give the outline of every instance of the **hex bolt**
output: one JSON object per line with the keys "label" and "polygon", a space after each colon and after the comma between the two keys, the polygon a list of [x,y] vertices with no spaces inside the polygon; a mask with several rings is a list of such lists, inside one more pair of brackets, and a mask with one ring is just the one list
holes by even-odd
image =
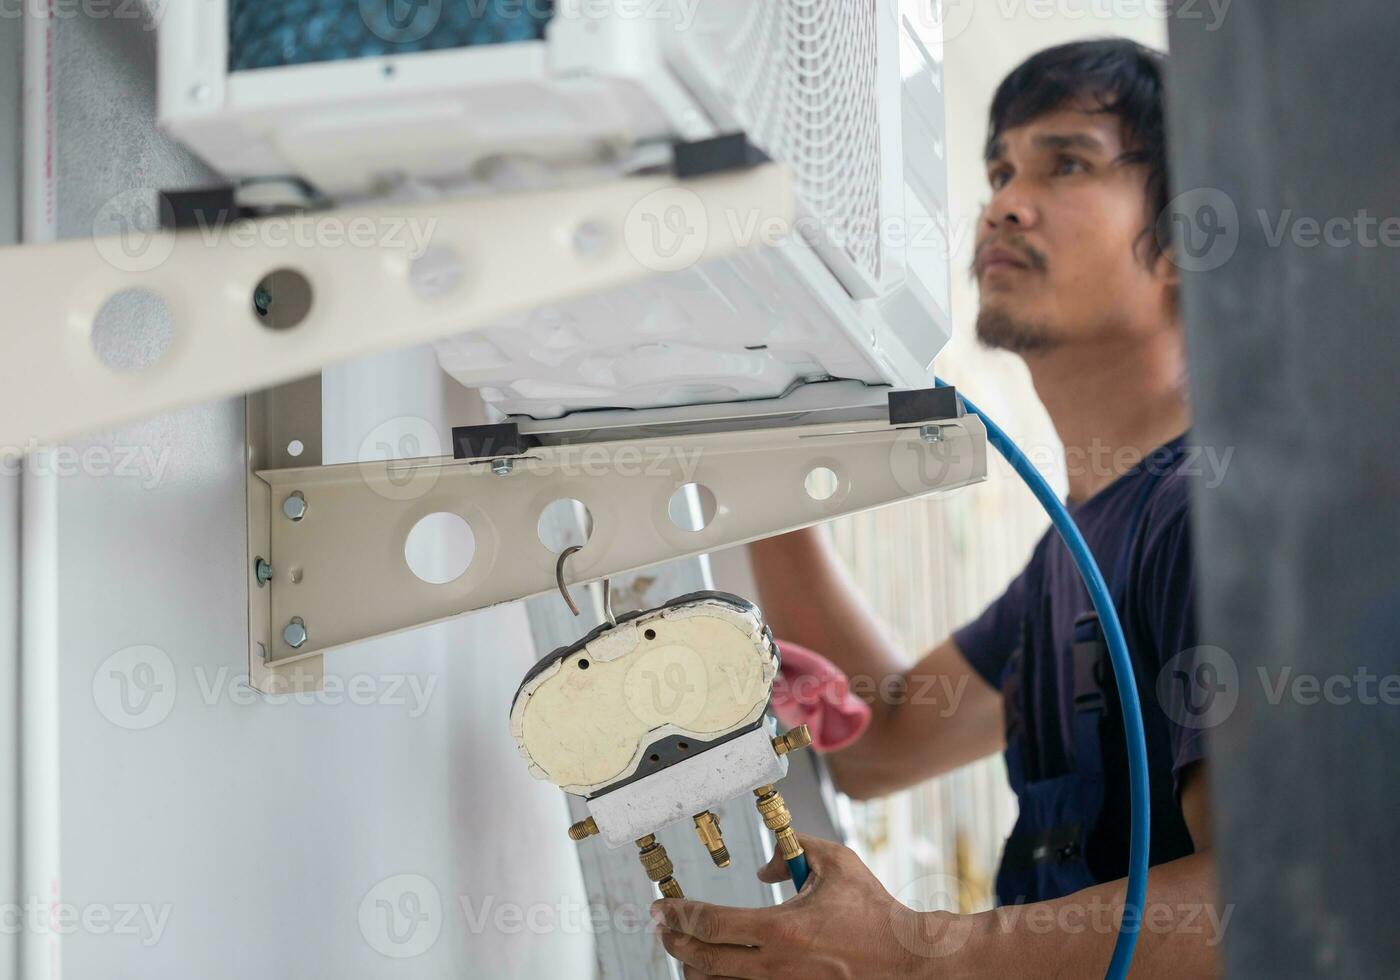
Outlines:
{"label": "hex bolt", "polygon": [[299,617],[294,617],[283,630],[283,638],[287,645],[294,649],[298,649],[306,643],[309,637],[303,620]]}
{"label": "hex bolt", "polygon": [[588,220],[581,223],[575,230],[573,238],[573,248],[578,255],[588,258],[595,258],[606,254],[611,243],[611,233],[607,224],[598,220]]}
{"label": "hex bolt", "polygon": [[255,573],[257,582],[261,586],[269,582],[273,577],[273,567],[266,560],[261,557],[257,557],[255,561]]}
{"label": "hex bolt", "polygon": [[923,425],[919,431],[924,442],[931,444],[939,443],[943,441],[943,436],[942,427],[935,425]]}
{"label": "hex bolt", "polygon": [[495,459],[491,465],[491,469],[494,474],[500,476],[507,476],[512,473],[514,466],[513,460],[509,459]]}
{"label": "hex bolt", "polygon": [[282,507],[282,511],[287,518],[295,522],[301,521],[307,512],[307,502],[301,491],[295,491],[284,500]]}

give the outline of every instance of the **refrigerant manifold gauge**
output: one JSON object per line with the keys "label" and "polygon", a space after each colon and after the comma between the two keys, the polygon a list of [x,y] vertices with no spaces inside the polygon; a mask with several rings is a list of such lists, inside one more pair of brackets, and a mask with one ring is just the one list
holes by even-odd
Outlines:
{"label": "refrigerant manifold gauge", "polygon": [[612,848],[636,842],[648,874],[666,896],[681,897],[668,856],[654,838],[659,829],[689,819],[717,865],[727,867],[730,860],[714,810],[730,799],[752,793],[786,860],[799,861],[802,852],[791,829],[789,813],[772,785],[787,773],[786,752],[811,743],[805,727],[773,738],[766,715],[780,654],[756,605],[720,591],[685,595],[657,609],[627,615],[546,656],[529,671],[517,692],[511,710],[511,731],[533,775],[585,799],[590,817],[569,829],[575,841],[599,834]]}

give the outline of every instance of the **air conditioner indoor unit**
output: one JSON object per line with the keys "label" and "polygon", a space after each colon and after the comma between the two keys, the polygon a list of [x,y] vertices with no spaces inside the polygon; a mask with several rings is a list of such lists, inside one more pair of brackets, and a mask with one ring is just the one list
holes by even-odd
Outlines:
{"label": "air conditioner indoor unit", "polygon": [[[584,185],[669,164],[674,146],[736,133],[795,173],[800,219],[780,243],[660,274],[636,285],[541,309],[436,344],[442,366],[505,416],[542,419],[599,409],[647,410],[776,399],[810,383],[839,380],[814,398],[882,401],[886,390],[931,385],[930,366],[950,332],[941,44],[936,0],[186,0],[166,4],[160,31],[160,116],[164,128],[238,188],[241,202],[260,204],[412,200]],[[656,236],[682,235],[686,216],[680,209],[653,228]],[[733,215],[739,234],[760,235],[744,215]]]}

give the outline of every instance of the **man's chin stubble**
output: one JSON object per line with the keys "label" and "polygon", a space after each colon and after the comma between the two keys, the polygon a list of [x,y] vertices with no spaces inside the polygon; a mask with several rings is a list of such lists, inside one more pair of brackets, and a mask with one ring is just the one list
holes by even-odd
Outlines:
{"label": "man's chin stubble", "polygon": [[979,313],[976,325],[976,332],[979,342],[988,349],[1003,350],[1022,355],[1034,353],[1042,353],[1056,347],[1058,343],[1044,324],[1030,322],[1013,317],[1003,311],[982,309]]}

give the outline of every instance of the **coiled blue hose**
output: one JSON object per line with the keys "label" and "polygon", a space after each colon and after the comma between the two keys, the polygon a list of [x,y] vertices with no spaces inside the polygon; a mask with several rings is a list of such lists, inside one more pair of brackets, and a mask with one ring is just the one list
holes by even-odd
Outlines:
{"label": "coiled blue hose", "polygon": [[[965,397],[961,399],[967,411],[980,417],[987,430],[989,440],[1038,498],[1069,551],[1088,590],[1108,644],[1123,713],[1130,778],[1131,822],[1128,884],[1121,926],[1105,980],[1126,980],[1138,938],[1148,876],[1150,829],[1150,804],[1147,747],[1141,707],[1125,635],[1106,582],[1088,546],[1064,504],[1019,448],[990,418]],[[939,378],[938,387],[951,387]]]}

